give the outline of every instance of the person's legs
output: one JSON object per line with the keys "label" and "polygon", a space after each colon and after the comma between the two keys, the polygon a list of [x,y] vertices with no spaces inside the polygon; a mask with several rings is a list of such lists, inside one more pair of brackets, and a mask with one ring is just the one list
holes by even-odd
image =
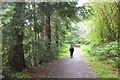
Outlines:
{"label": "person's legs", "polygon": [[72,57],[72,52],[70,52],[70,57]]}
{"label": "person's legs", "polygon": [[71,57],[73,57],[73,51],[71,54]]}
{"label": "person's legs", "polygon": [[72,59],[73,55],[73,52],[70,52],[70,56]]}

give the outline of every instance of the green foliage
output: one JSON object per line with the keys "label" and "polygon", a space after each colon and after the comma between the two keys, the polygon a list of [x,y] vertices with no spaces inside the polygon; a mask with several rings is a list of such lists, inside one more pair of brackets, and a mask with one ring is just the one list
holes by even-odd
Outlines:
{"label": "green foliage", "polygon": [[[84,11],[86,17],[87,15],[88,19],[84,19],[86,20],[82,23],[86,26],[87,26],[88,30],[85,30],[85,34],[88,36],[84,35],[84,39],[83,44],[85,44],[81,46],[82,50],[88,58],[87,58],[92,65],[96,72],[98,73],[99,77],[105,78],[109,77],[114,78],[118,77],[116,72],[117,72],[119,64],[119,51],[120,53],[119,45],[120,45],[117,41],[119,40],[118,33],[119,33],[118,29],[118,8],[116,2],[100,2],[102,3],[94,2],[92,2],[85,4],[85,9],[87,9],[93,11],[90,14]],[[90,43],[91,44],[86,44],[86,43]],[[114,73],[115,71],[115,75]]]}
{"label": "green foliage", "polygon": [[[83,43],[87,45],[82,46],[84,51],[92,56],[97,56],[99,61],[106,61],[107,64],[112,64],[112,66],[117,66],[118,58],[118,53],[119,53],[118,49],[117,42],[110,42],[112,41],[116,41],[118,38],[118,27],[117,20],[118,22],[118,17],[117,13],[118,9],[115,3],[107,3],[109,2],[103,3],[89,3],[84,6],[80,8],[76,7],[77,2],[67,2],[45,3],[41,3],[31,2],[29,3],[25,3],[24,6],[20,7],[15,6],[15,3],[4,3],[3,6],[3,11],[0,12],[1,16],[0,18],[2,21],[3,31],[2,29],[3,34],[2,41],[2,51],[4,72],[3,73],[5,77],[9,77],[20,78],[29,77],[26,71],[24,73],[24,71],[20,73],[15,72],[15,70],[6,65],[9,60],[10,56],[9,57],[9,52],[11,49],[11,47],[14,47],[15,41],[19,41],[14,37],[14,29],[16,28],[22,31],[18,32],[18,35],[16,36],[20,36],[22,33],[20,32],[23,32],[23,39],[22,43],[25,57],[24,58],[29,70],[32,72],[43,63],[51,61],[51,60],[59,57],[60,56],[65,56],[68,50],[66,43],[72,44]],[[88,25],[89,25],[86,31],[86,32],[79,30],[77,26],[72,26],[72,22],[77,22],[81,19],[82,20],[89,20]],[[80,38],[80,35],[84,34],[88,33],[87,37],[86,35],[82,38]],[[18,20],[13,18],[17,16],[21,19]],[[50,16],[50,21],[46,19],[49,19],[45,16]],[[101,69],[102,72],[106,74],[103,69]],[[50,24],[49,29],[48,31],[48,23]],[[17,15],[16,15],[14,14],[17,13],[21,13]],[[15,9],[19,11],[15,12]],[[78,14],[78,11],[80,11],[80,14]],[[58,46],[56,42],[56,41],[58,41]],[[48,51],[48,47],[49,45],[49,49]],[[13,26],[16,25],[18,26]]]}
{"label": "green foliage", "polygon": [[[3,7],[2,5],[3,10],[0,13],[2,15],[0,18],[2,21],[3,28],[2,29],[3,35],[2,40],[3,38],[2,46],[3,66],[7,66],[6,65],[10,58],[9,51],[15,51],[10,47],[14,47],[14,46],[16,39],[13,35],[15,35],[14,33],[16,28],[21,30],[21,31],[18,35],[22,35],[21,34],[22,31],[23,32],[23,41],[22,41],[25,58],[25,61],[28,67],[30,68],[38,66],[43,63],[51,60],[59,56],[59,52],[63,53],[64,53],[68,50],[65,48],[66,49],[61,48],[63,47],[66,40],[70,40],[68,38],[68,31],[70,34],[71,25],[71,21],[78,21],[79,18],[78,17],[76,13],[77,13],[78,9],[76,6],[77,3],[75,2],[69,2],[61,3],[63,2],[57,3],[41,3],[31,2],[29,3],[18,3],[20,4],[24,4],[24,6],[19,7],[14,5],[19,4],[17,3],[3,3]],[[46,15],[50,16],[50,23],[51,33],[49,34],[47,34],[46,27],[47,27],[46,24],[47,24]],[[50,35],[51,36],[51,40],[50,51],[47,51],[46,43],[48,42],[47,37],[46,35]],[[55,24],[57,23],[58,28],[58,32],[56,32]],[[59,47],[56,47],[56,42],[55,44],[56,38],[58,41],[58,43]],[[58,17],[58,24],[54,19]],[[58,34],[58,38],[57,39],[55,35]],[[16,19],[16,17],[17,16],[21,19]],[[15,14],[17,13],[21,13],[17,15],[15,15]],[[60,13],[63,12],[62,14]],[[16,25],[18,26],[13,26]],[[15,32],[17,33],[17,31]],[[62,51],[63,49],[63,52]]]}
{"label": "green foliage", "polygon": [[82,50],[86,52],[87,53],[91,51],[91,49],[90,45],[81,45]]}
{"label": "green foliage", "polygon": [[98,46],[95,47],[94,45],[94,47],[90,45],[82,45],[81,48],[83,54],[84,52],[84,56],[86,56],[88,60],[88,62],[90,62],[92,64],[93,68],[97,73],[100,78],[103,77],[101,78],[105,78],[109,77],[114,78],[118,77],[117,74],[113,74],[113,72],[117,72],[117,71],[119,64],[119,57],[118,59],[119,55],[119,51],[118,42],[111,42],[109,43],[108,43]]}
{"label": "green foliage", "polygon": [[[118,62],[117,58],[119,54],[120,50],[119,52],[118,42],[112,42],[108,43],[104,44],[105,45],[97,46],[97,47],[92,49],[90,53],[90,54],[95,56],[99,56],[100,60],[107,60],[111,63],[117,63]],[[111,59],[113,60],[108,60]]]}
{"label": "green foliage", "polygon": [[59,56],[62,57],[66,56],[67,55],[69,50],[68,45],[67,43],[66,45],[60,46],[59,49]]}
{"label": "green foliage", "polygon": [[[12,15],[14,12],[13,8],[14,10],[14,6],[13,5],[15,4],[11,3],[3,3],[2,5],[2,9],[4,9],[0,11],[0,13],[2,16],[0,18],[2,24],[6,24],[10,23],[11,19],[12,19]],[[3,17],[4,16],[6,17]]]}
{"label": "green foliage", "polygon": [[[91,64],[92,68],[96,74],[97,78],[118,78],[118,63],[119,65],[118,60],[119,62],[118,57],[116,57],[112,56],[103,50],[104,51],[101,51],[102,49],[109,45],[109,46],[116,45],[114,48],[117,47],[118,43],[116,42],[111,42],[111,43],[104,45],[104,47],[103,46],[99,46],[99,48],[97,47],[98,48],[94,48],[90,45],[81,45],[81,49],[80,47],[82,55],[85,56],[86,60]],[[107,50],[109,51],[110,50],[110,46]],[[97,53],[92,53],[95,52]],[[103,53],[105,52],[106,54]],[[109,57],[110,56],[112,57]]]}
{"label": "green foliage", "polygon": [[21,72],[16,72],[15,69],[9,66],[5,66],[1,69],[3,70],[2,76],[3,74],[3,78],[31,78],[28,72],[26,71],[28,70],[25,70]]}
{"label": "green foliage", "polygon": [[[90,42],[94,42],[93,44],[97,45],[104,44],[104,43],[114,41],[120,39],[116,36],[118,36],[118,14],[117,16],[118,12],[118,8],[115,2],[100,2],[102,3],[94,2],[89,2],[91,3],[87,3],[85,6],[85,8],[91,9],[92,12],[90,13],[86,13],[88,12],[84,13],[87,15],[85,16],[89,16],[89,19],[85,20],[86,21],[85,25],[87,25],[90,30],[89,35],[86,39]],[[87,33],[89,30],[86,31],[86,32]]]}
{"label": "green foliage", "polygon": [[[30,78],[27,71],[32,72],[36,71],[38,67],[42,65],[44,63],[49,62],[54,59],[58,58],[60,56],[64,56],[68,50],[66,45],[63,44],[67,43],[64,41],[68,40],[69,42],[68,36],[68,32],[70,33],[72,29],[71,28],[71,21],[78,21],[79,18],[78,18],[77,14],[76,14],[78,10],[76,6],[76,3],[69,2],[61,3],[41,3],[31,2],[29,3],[24,3],[23,2],[24,6],[20,7],[15,6],[15,4],[20,4],[18,3],[3,3],[3,7],[2,5],[3,10],[0,13],[3,16],[0,16],[0,20],[2,21],[2,34],[3,32],[2,41],[2,47],[3,65],[2,63],[3,69],[3,74],[4,78]],[[15,54],[13,52],[15,51],[11,48],[14,47],[14,46],[16,39],[14,36],[15,30],[14,31],[15,28],[20,30],[22,31],[18,33],[19,37],[21,34],[21,32],[23,32],[23,41],[22,41],[24,53],[25,62],[28,68],[26,71],[26,69],[21,72],[16,72],[14,69],[14,68],[8,66],[8,63],[11,58],[13,58],[10,56]],[[46,32],[47,34],[46,27],[46,23],[47,25],[46,19],[46,15],[48,15],[52,18],[50,18],[50,23],[51,33],[47,35],[49,35],[51,36],[51,40],[50,51],[47,51],[47,49],[46,45],[47,39]],[[55,20],[55,19],[57,16],[59,21],[58,24]],[[56,40],[57,38],[58,41],[58,47],[57,47],[55,42]],[[58,32],[56,32],[56,22],[58,27]],[[21,19],[16,19],[16,17],[17,16]],[[58,34],[58,38],[54,35]],[[16,15],[14,14],[19,13],[21,14]],[[10,51],[12,51],[12,52],[10,55]],[[62,14],[60,13],[63,12]],[[13,26],[16,25],[18,26]]]}

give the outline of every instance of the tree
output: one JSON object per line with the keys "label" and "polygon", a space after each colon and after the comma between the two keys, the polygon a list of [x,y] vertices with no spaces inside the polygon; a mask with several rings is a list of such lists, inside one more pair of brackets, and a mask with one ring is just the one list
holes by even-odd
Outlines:
{"label": "tree", "polygon": [[[103,44],[107,42],[115,41],[117,38],[118,33],[117,28],[118,30],[118,23],[117,25],[118,19],[117,20],[118,16],[116,15],[117,11],[117,7],[115,3],[116,2],[110,2],[112,3],[106,2],[102,2],[100,3],[96,2],[94,3],[89,3],[85,5],[86,7],[86,9],[92,8],[92,14],[88,13],[85,14],[88,16],[90,16],[91,22],[89,25],[91,25],[90,28],[92,29],[90,33],[90,36],[89,41],[91,42],[95,41],[94,42],[99,45],[99,44]],[[93,22],[95,23],[92,23]]]}
{"label": "tree", "polygon": [[[26,66],[25,61],[26,59],[26,62],[29,67],[33,66],[37,66],[40,62],[40,64],[46,61],[48,61],[57,57],[58,57],[58,49],[62,46],[60,45],[64,45],[65,41],[68,40],[68,33],[70,33],[72,29],[71,26],[71,22],[76,21],[78,21],[78,17],[77,12],[79,10],[76,6],[76,3],[68,2],[58,2],[52,3],[54,2],[48,3],[50,2],[44,3],[38,3],[34,2],[26,3],[19,2],[21,3],[11,3],[13,5],[7,5],[10,4],[10,3],[6,3],[7,6],[4,7],[6,7],[4,15],[2,15],[3,19],[2,21],[4,25],[3,34],[3,54],[6,56],[4,57],[8,56],[8,59],[7,59],[10,65],[18,71],[22,71],[25,67]],[[7,7],[12,7],[12,9],[10,8]],[[61,14],[61,12],[63,13],[65,14]],[[7,14],[7,18],[6,16]],[[8,55],[7,53],[8,51]]]}
{"label": "tree", "polygon": [[10,65],[16,69],[18,71],[22,71],[26,66],[24,57],[23,44],[23,32],[22,27],[24,26],[22,18],[23,13],[22,15],[23,12],[24,14],[24,3],[20,2],[21,3],[15,3],[15,9],[14,7],[15,14],[14,12],[13,18],[11,22],[10,27],[12,28],[11,33],[15,35],[13,36],[12,37],[13,43],[10,45],[8,53],[9,55],[9,65]]}

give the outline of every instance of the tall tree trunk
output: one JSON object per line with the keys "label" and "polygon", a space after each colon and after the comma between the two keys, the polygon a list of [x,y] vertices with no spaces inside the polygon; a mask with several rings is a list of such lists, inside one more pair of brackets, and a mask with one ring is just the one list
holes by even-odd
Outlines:
{"label": "tall tree trunk", "polygon": [[119,44],[120,36],[120,32],[119,34],[120,30],[120,0],[118,3],[118,42]]}
{"label": "tall tree trunk", "polygon": [[12,46],[13,46],[10,51],[9,54],[12,54],[12,56],[10,55],[8,56],[12,59],[9,59],[12,61],[9,61],[11,66],[13,67],[18,71],[22,71],[25,67],[26,66],[24,57],[23,44],[22,45],[23,41],[23,33],[22,28],[24,24],[23,25],[23,20],[21,19],[22,15],[22,14],[24,11],[23,7],[24,9],[24,3],[23,2],[17,3],[16,1],[15,5],[15,9],[14,7],[15,13],[16,14],[14,14],[12,23],[13,29],[13,35],[14,33],[13,40],[14,42]]}
{"label": "tall tree trunk", "polygon": [[[33,4],[34,19],[34,26],[35,38],[34,49],[34,53],[32,54],[36,54],[36,48],[37,36],[37,30],[36,32],[37,28],[37,24],[36,13],[35,9],[36,5],[35,1]],[[35,55],[34,57],[33,55],[34,59],[34,66],[37,66],[37,63]]]}
{"label": "tall tree trunk", "polygon": [[55,39],[56,45],[58,48],[58,17],[56,17],[55,26],[55,34],[56,38]]}
{"label": "tall tree trunk", "polygon": [[45,30],[46,34],[46,43],[47,51],[50,51],[51,49],[51,33],[50,20],[50,15],[46,15],[46,26]]}

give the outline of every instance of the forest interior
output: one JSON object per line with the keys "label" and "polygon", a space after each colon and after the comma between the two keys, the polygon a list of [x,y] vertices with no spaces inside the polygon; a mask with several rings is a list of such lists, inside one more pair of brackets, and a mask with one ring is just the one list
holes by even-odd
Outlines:
{"label": "forest interior", "polygon": [[[105,0],[100,2],[95,0],[70,0],[64,1],[56,0],[54,1],[44,0],[40,2],[39,1],[30,1],[22,0],[22,2],[14,2],[14,0],[8,1],[0,1],[0,57],[1,61],[0,66],[1,69],[0,74],[0,79],[11,78],[50,78],[115,78],[119,78],[120,57],[119,59],[120,50],[119,46],[120,46],[119,40],[120,38],[119,34],[120,30],[120,1],[114,0],[109,1]],[[69,58],[69,50],[70,45],[74,46],[73,58]]]}

